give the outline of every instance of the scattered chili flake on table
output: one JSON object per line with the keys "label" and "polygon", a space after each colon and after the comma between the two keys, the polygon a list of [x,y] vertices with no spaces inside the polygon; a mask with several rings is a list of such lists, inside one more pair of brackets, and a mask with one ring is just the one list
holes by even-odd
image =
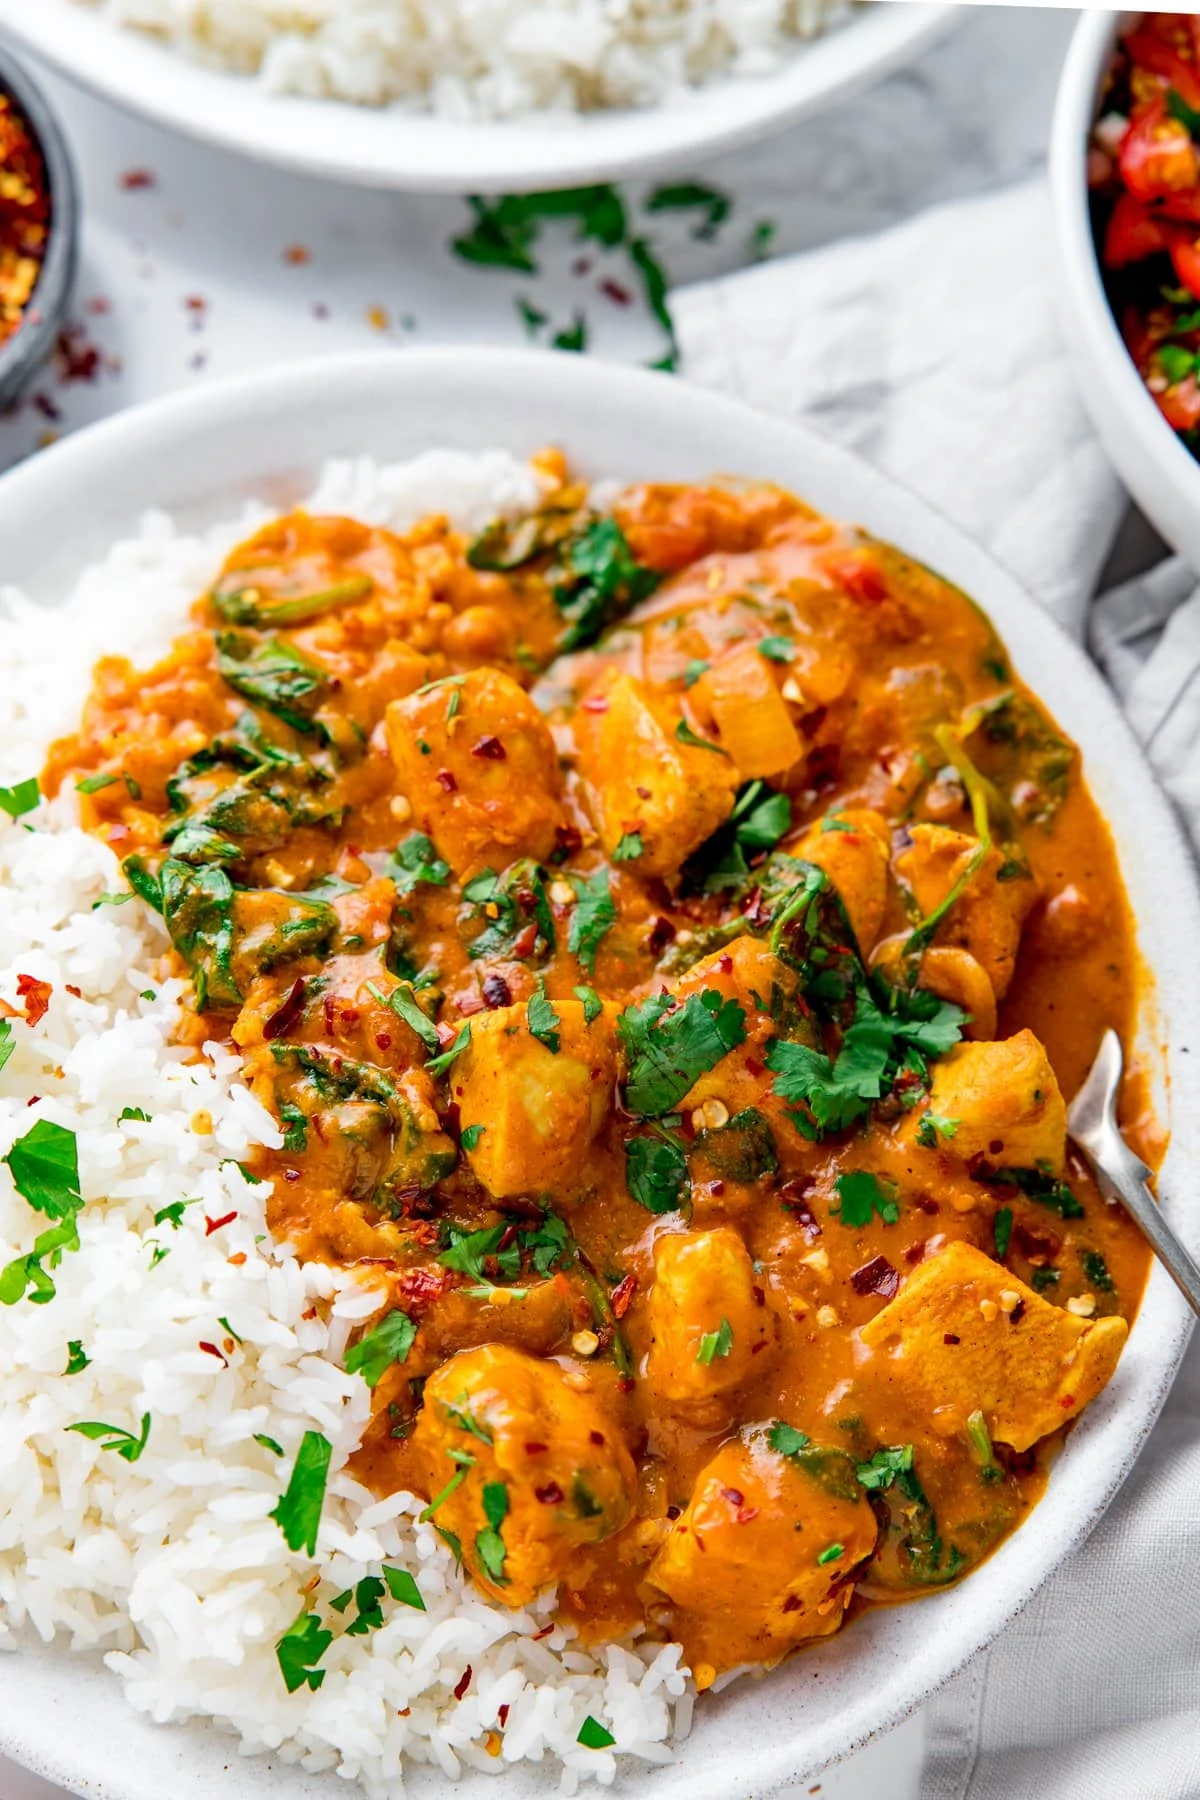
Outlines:
{"label": "scattered chili flake on table", "polygon": [[0,94],[0,344],[16,332],[35,288],[46,251],[50,214],[50,197],[44,164],[39,148],[9,96]]}

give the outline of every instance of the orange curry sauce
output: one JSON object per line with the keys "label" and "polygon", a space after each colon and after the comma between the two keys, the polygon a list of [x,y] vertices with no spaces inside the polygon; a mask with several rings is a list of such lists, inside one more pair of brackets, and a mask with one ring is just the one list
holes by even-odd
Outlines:
{"label": "orange curry sauce", "polygon": [[[557,1582],[562,1610],[592,1638],[640,1625],[681,1638],[700,1684],[838,1629],[848,1610],[937,1587],[972,1569],[1037,1500],[1052,1445],[1112,1372],[1147,1273],[1145,1246],[1066,1149],[1063,1110],[1109,1024],[1130,1044],[1139,989],[1133,929],[1111,843],[1067,744],[1012,673],[990,624],[962,594],[894,551],[768,487],[635,488],[599,519],[556,455],[546,455],[544,509],[469,542],[438,518],[401,537],[342,518],[283,517],[236,550],[170,655],[150,671],[102,661],[80,734],[53,747],[45,788],[107,772],[79,804],[167,924],[197,992],[183,1037],[232,1039],[285,1144],[261,1156],[273,1232],[378,1288],[372,1422],[358,1460],[371,1486],[431,1497],[434,1522],[485,1592],[512,1605]],[[1133,1081],[1124,1110],[1135,1143],[1153,1155],[1154,1125]]]}

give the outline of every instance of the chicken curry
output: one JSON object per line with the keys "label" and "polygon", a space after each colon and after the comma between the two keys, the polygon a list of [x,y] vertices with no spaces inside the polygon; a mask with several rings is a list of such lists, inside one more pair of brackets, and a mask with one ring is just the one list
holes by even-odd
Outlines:
{"label": "chicken curry", "polygon": [[[359,1472],[379,1493],[409,1488],[481,1590],[511,1607],[556,1584],[561,1614],[594,1640],[640,1628],[681,1639],[699,1686],[838,1630],[849,1613],[956,1581],[1018,1525],[1041,1491],[1052,1446],[1113,1373],[1146,1275],[1147,1250],[1067,1148],[1064,1107],[1109,1025],[1130,1044],[1138,995],[1135,941],[1112,846],[1066,739],[1015,676],[991,625],[965,596],[899,553],[765,485],[639,486],[601,513],[555,453],[538,459],[544,504],[468,539],[438,517],[401,536],[342,517],[282,516],[235,550],[169,655],[151,670],[102,661],[79,735],[54,746],[44,786],[75,782],[86,821],[118,852],[132,890],[160,912],[194,995],[184,1041],[231,1040],[280,1132],[260,1162],[272,1231],[303,1256],[353,1268],[380,1304],[347,1353],[374,1396]],[[1152,1160],[1154,1123],[1131,1078],[1124,1124]]]}

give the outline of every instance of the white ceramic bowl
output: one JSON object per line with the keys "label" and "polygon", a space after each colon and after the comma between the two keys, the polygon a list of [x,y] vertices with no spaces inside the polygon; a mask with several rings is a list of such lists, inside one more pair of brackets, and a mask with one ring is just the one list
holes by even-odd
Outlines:
{"label": "white ceramic bowl", "polygon": [[1135,14],[1084,12],[1074,34],[1060,81],[1051,139],[1050,171],[1056,233],[1056,273],[1060,319],[1085,403],[1108,454],[1134,498],[1165,539],[1200,570],[1200,465],[1163,419],[1129,355],[1108,302],[1090,222],[1086,173],[1087,145],[1115,38]]}
{"label": "white ceramic bowl", "polygon": [[843,26],[803,47],[780,71],[761,78],[718,81],[659,108],[465,124],[394,108],[378,110],[337,102],[268,95],[248,81],[200,66],[134,32],[119,29],[76,0],[0,0],[0,26],[14,42],[40,54],[77,81],[169,127],[255,158],[331,178],[421,192],[494,193],[564,187],[660,171],[760,137],[855,91],[907,60],[954,23],[953,5],[879,4],[861,10]]}
{"label": "white ceramic bowl", "polygon": [[[1200,916],[1191,861],[1173,817],[1107,688],[1084,656],[997,565],[915,497],[814,435],[668,378],[560,354],[453,350],[327,358],[194,391],[126,413],[43,453],[0,480],[0,570],[45,601],[153,504],[196,526],[230,514],[251,494],[282,506],[306,491],[322,458],[357,453],[400,459],[435,444],[528,452],[550,441],[562,444],[585,475],[691,480],[722,470],[778,480],[832,515],[859,522],[956,581],[988,610],[1024,677],[1052,699],[1054,715],[1081,746],[1088,782],[1113,831],[1161,1014],[1149,1021],[1171,1085],[1173,1137],[1161,1184],[1167,1211],[1193,1247],[1200,1248],[1193,1188],[1200,1142],[1200,1056],[1185,1054],[1200,1025]],[[1134,1460],[1166,1394],[1188,1335],[1189,1313],[1164,1271],[1157,1267],[1116,1377],[1069,1436],[1044,1498],[1025,1525],[960,1586],[912,1604],[873,1612],[763,1680],[744,1680],[698,1706],[695,1730],[673,1766],[630,1769],[620,1788],[641,1800],[764,1800],[898,1720],[995,1634],[1094,1525]],[[232,1740],[213,1728],[154,1728],[126,1710],[115,1680],[92,1663],[40,1647],[0,1658],[0,1750],[96,1800],[346,1800],[344,1783],[238,1758]],[[552,1772],[523,1767],[508,1780],[520,1800],[557,1791]],[[495,1778],[469,1774],[454,1791],[457,1800],[500,1800]],[[407,1789],[415,1800],[451,1792],[441,1777],[416,1769]]]}

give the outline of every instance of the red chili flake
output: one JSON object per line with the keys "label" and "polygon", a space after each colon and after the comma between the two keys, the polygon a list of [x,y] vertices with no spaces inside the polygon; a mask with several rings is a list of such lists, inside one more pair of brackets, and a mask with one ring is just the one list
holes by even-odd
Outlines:
{"label": "red chili flake", "polygon": [[785,1613],[790,1613],[801,1609],[803,1605],[802,1601],[797,1595],[791,1594],[785,1598],[781,1611]]}
{"label": "red chili flake", "polygon": [[1018,1222],[1014,1227],[1013,1238],[1018,1247],[1027,1259],[1034,1262],[1053,1259],[1062,1248],[1062,1238],[1055,1233],[1035,1231]]}
{"label": "red chili flake", "polygon": [[[298,976],[280,1006],[268,1017],[263,1026],[263,1036],[265,1041],[273,1041],[286,1035],[299,1020],[305,1004],[306,984],[304,978]],[[330,997],[326,997],[325,1007],[327,1024],[332,1031],[332,1026],[329,1022]]]}
{"label": "red chili flake", "polygon": [[618,1321],[624,1318],[632,1301],[637,1284],[637,1277],[633,1272],[624,1276],[613,1289],[610,1296],[610,1304],[614,1316]]}
{"label": "red chili flake", "polygon": [[888,1300],[894,1297],[899,1289],[899,1276],[897,1271],[884,1256],[877,1256],[854,1272],[850,1278],[854,1290],[861,1295],[876,1294]]}
{"label": "red chili flake", "polygon": [[1009,1321],[1011,1325],[1016,1325],[1024,1315],[1027,1309],[1027,1305],[1024,1299],[1019,1299],[1009,1315]]}
{"label": "red chili flake", "polygon": [[927,1215],[934,1216],[940,1213],[940,1205],[928,1195],[919,1195],[914,1199],[913,1203],[918,1210]]}
{"label": "red chili flake", "polygon": [[308,263],[311,259],[311,252],[307,247],[301,244],[293,244],[286,247],[283,252],[283,261],[292,266],[300,266]]}
{"label": "red chili flake", "polygon": [[810,1178],[793,1178],[783,1183],[779,1191],[780,1202],[785,1209],[792,1213],[811,1242],[822,1235],[822,1229],[809,1203],[807,1196],[815,1184]]}
{"label": "red chili flake", "polygon": [[905,1261],[911,1265],[915,1265],[923,1259],[925,1252],[925,1243],[914,1243],[905,1250]]}
{"label": "red chili flake", "polygon": [[410,1306],[418,1310],[440,1298],[446,1289],[448,1272],[439,1267],[431,1268],[418,1267],[404,1271],[399,1276],[396,1284],[400,1297]]}
{"label": "red chili flake", "polygon": [[48,394],[40,392],[33,395],[33,405],[40,414],[52,423],[61,422],[63,415],[62,411]]}
{"label": "red chili flake", "polygon": [[53,990],[52,984],[26,974],[17,974],[17,989],[18,997],[24,1000],[26,1022],[31,1026],[37,1025],[46,1015]]}
{"label": "red chili flake", "polygon": [[647,801],[651,799],[651,789],[641,786],[636,786],[635,791],[639,798]]}
{"label": "red chili flake", "polygon": [[961,1340],[959,1335],[952,1333],[945,1333],[943,1339],[944,1344],[950,1346],[954,1346],[959,1344]]}
{"label": "red chili flake", "polygon": [[524,1447],[526,1454],[533,1455],[543,1454],[548,1450],[548,1445],[544,1443],[536,1441],[530,1441],[525,1443]]}
{"label": "red chili flake", "polygon": [[995,1139],[989,1142],[988,1151],[991,1156],[1000,1156],[1004,1150],[1004,1143],[1002,1139]]}
{"label": "red chili flake", "polygon": [[64,984],[66,992],[75,997],[82,998],[82,992],[80,988],[72,984]]}
{"label": "red chili flake", "polygon": [[228,1359],[221,1350],[215,1345],[207,1341],[200,1341],[198,1347],[203,1351],[222,1361],[225,1366],[228,1367]]}
{"label": "red chili flake", "polygon": [[443,791],[449,794],[458,791],[458,785],[455,777],[451,771],[444,769],[438,771],[436,775],[436,781]]}
{"label": "red chili flake", "polygon": [[468,1664],[453,1691],[455,1699],[460,1701],[464,1696],[471,1682],[473,1673],[472,1665]]}
{"label": "red chili flake", "polygon": [[554,1631],[555,1627],[554,1623],[552,1622],[534,1634],[532,1641],[538,1641],[548,1636]]}
{"label": "red chili flake", "polygon": [[765,1305],[765,1290],[760,1286],[756,1284],[752,1286],[752,1297],[756,1305],[761,1306]]}
{"label": "red chili flake", "polygon": [[506,1726],[511,1706],[507,1703],[502,1703],[498,1709],[497,1715],[499,1724],[502,1729]]}
{"label": "red chili flake", "polygon": [[289,1167],[282,1171],[283,1177],[289,1184],[293,1184],[301,1179],[301,1171],[295,1168]]}
{"label": "red chili flake", "polygon": [[143,168],[135,168],[123,172],[119,178],[119,186],[126,191],[134,191],[150,189],[156,186],[156,177],[153,172]]}
{"label": "red chili flake", "polygon": [[205,1216],[205,1233],[206,1237],[211,1235],[221,1228],[237,1219],[239,1213],[235,1210],[215,1220]]}
{"label": "red chili flake", "polygon": [[592,267],[592,260],[584,255],[575,259],[571,266],[571,274],[577,278],[581,278],[589,273]]}
{"label": "red chili flake", "polygon": [[514,939],[511,952],[516,959],[524,960],[533,954],[536,944],[538,933],[538,928],[536,922],[530,922]]}
{"label": "red chili flake", "polygon": [[767,1339],[761,1339],[752,1345],[750,1351],[751,1356],[760,1353],[768,1347]]}
{"label": "red chili flake", "polygon": [[31,1095],[26,1103],[27,1108],[31,1107],[39,1103],[40,1099],[40,1095]]}
{"label": "red chili flake", "polygon": [[244,1265],[247,1260],[246,1252],[238,1252],[226,1258],[230,1265],[239,1267]]}
{"label": "red chili flake", "polygon": [[748,1056],[745,1060],[744,1066],[748,1074],[757,1079],[764,1073],[765,1065],[761,1063],[758,1059]]}
{"label": "red chili flake", "polygon": [[89,298],[86,304],[86,311],[93,316],[104,316],[111,312],[111,302],[106,296],[96,295]]}
{"label": "red chili flake", "polygon": [[323,1006],[323,1014],[326,1033],[330,1035],[334,1034],[336,1030],[336,999],[334,995],[328,994],[324,997]]}
{"label": "red chili flake", "polygon": [[632,296],[628,289],[610,278],[606,278],[599,283],[600,291],[617,305],[627,308],[632,302]]}
{"label": "red chili flake", "polygon": [[597,1446],[603,1446],[606,1441],[603,1433],[595,1430],[589,1431],[589,1439],[591,1443]]}
{"label": "red chili flake", "polygon": [[887,587],[880,570],[867,553],[841,551],[826,555],[822,560],[826,573],[855,600],[876,604],[887,598]]}
{"label": "red chili flake", "polygon": [[723,1179],[719,1178],[714,1178],[709,1184],[709,1191],[715,1197],[721,1196],[725,1191],[725,1183]]}
{"label": "red chili flake", "polygon": [[503,976],[496,973],[490,973],[482,980],[481,989],[484,1004],[489,1009],[498,1009],[512,1004],[512,994],[508,983]]}
{"label": "red chili flake", "polygon": [[535,1498],[542,1504],[560,1505],[564,1499],[563,1489],[556,1483],[552,1481],[542,1486],[534,1488]]}
{"label": "red chili flake", "polygon": [[384,1032],[378,1032],[375,1037],[375,1042],[376,1046],[380,1051],[385,1052],[391,1048],[392,1044],[392,1039],[390,1033]]}
{"label": "red chili flake", "polygon": [[55,348],[56,366],[62,383],[81,382],[93,383],[97,378],[101,370],[101,354],[99,348],[88,341],[83,327],[77,324],[68,324],[58,335]]}
{"label": "red chili flake", "polygon": [[606,713],[609,708],[609,700],[602,695],[585,697],[581,703],[582,709],[597,714]]}
{"label": "red chili flake", "polygon": [[495,735],[484,735],[472,746],[471,754],[484,759],[495,760],[506,760],[507,753],[501,741]]}
{"label": "red chili flake", "polygon": [[801,734],[810,741],[816,734],[826,719],[828,709],[824,706],[819,706],[799,716],[798,724]]}
{"label": "red chili flake", "polygon": [[1076,1398],[1072,1395],[1066,1395],[1061,1398],[1060,1404],[1063,1409],[1070,1409],[1074,1407]]}

